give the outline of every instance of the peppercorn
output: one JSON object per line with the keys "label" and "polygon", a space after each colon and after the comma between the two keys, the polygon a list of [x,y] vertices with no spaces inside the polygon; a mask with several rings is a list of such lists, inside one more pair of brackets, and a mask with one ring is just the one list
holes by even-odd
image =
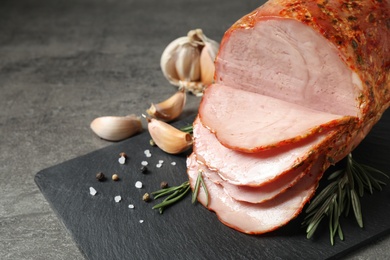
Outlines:
{"label": "peppercorn", "polygon": [[118,181],[119,180],[119,176],[117,174],[113,174],[112,177],[113,182],[114,181]]}
{"label": "peppercorn", "polygon": [[160,184],[161,189],[164,189],[168,187],[168,183],[166,181],[162,181]]}
{"label": "peppercorn", "polygon": [[105,175],[101,172],[100,172],[96,174],[96,179],[99,181],[104,181],[105,179]]}
{"label": "peppercorn", "polygon": [[150,197],[149,193],[145,193],[142,198],[143,200],[143,201],[147,202],[150,201]]}
{"label": "peppercorn", "polygon": [[143,174],[147,173],[148,169],[144,164],[143,167],[142,165],[140,169],[141,173],[145,173]]}

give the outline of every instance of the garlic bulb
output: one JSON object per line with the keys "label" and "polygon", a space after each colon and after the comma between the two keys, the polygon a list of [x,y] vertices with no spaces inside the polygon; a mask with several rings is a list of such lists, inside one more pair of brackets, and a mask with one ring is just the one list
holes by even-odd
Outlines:
{"label": "garlic bulb", "polygon": [[150,108],[146,110],[146,111],[149,115],[153,117],[167,122],[175,119],[180,116],[184,108],[186,101],[186,93],[184,88],[181,88],[173,95],[169,98],[157,104],[152,103]]}
{"label": "garlic bulb", "polygon": [[155,144],[161,149],[167,153],[172,154],[177,154],[182,152],[188,149],[192,146],[192,137],[191,135],[176,128],[165,122],[152,118],[147,118],[148,122],[148,129],[151,136]]}
{"label": "garlic bulb", "polygon": [[94,133],[103,139],[111,141],[119,141],[125,139],[134,135],[142,131],[142,124],[140,118],[133,114],[126,116],[122,117],[108,116],[103,117],[99,117],[95,119],[91,122],[90,126]]}
{"label": "garlic bulb", "polygon": [[188,32],[187,36],[180,37],[170,43],[165,49],[161,57],[160,64],[163,73],[170,83],[176,86],[185,88],[189,91],[197,95],[202,94],[204,88],[213,82],[214,73],[215,69],[214,62],[220,45],[215,41],[208,38],[204,35],[201,29],[196,29]]}

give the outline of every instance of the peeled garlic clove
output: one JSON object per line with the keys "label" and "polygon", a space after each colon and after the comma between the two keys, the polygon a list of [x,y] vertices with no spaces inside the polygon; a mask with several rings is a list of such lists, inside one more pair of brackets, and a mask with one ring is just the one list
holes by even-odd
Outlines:
{"label": "peeled garlic clove", "polygon": [[150,108],[146,110],[147,114],[153,117],[167,122],[175,119],[180,116],[184,108],[186,101],[186,93],[184,88],[182,88],[169,98],[157,104],[152,104]]}
{"label": "peeled garlic clove", "polygon": [[176,128],[165,122],[153,118],[148,120],[148,129],[151,136],[155,144],[162,150],[167,153],[172,154],[177,154],[183,152],[188,149],[192,146],[192,139],[191,135]]}
{"label": "peeled garlic clove", "polygon": [[99,117],[95,119],[91,122],[90,126],[94,133],[103,139],[111,141],[119,141],[131,137],[137,133],[142,131],[142,124],[140,118],[135,115],[130,115],[122,117],[111,116]]}

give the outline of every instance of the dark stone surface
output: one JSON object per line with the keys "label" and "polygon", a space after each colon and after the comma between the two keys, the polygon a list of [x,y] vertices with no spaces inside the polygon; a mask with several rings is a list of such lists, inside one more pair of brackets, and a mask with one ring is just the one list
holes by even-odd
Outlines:
{"label": "dark stone surface", "polygon": [[[209,37],[219,41],[227,28],[240,17],[258,6],[260,2],[248,0],[236,1],[175,0],[167,1],[147,0],[143,1],[129,0],[1,0],[0,5],[0,203],[0,259],[84,259],[83,255],[70,235],[34,182],[34,175],[41,170],[102,148],[112,144],[98,138],[90,131],[89,124],[95,117],[106,115],[125,115],[130,113],[141,114],[153,102],[159,101],[171,95],[176,90],[164,79],[159,66],[159,59],[164,48],[172,40],[195,28],[202,28]],[[390,257],[390,238],[386,236],[350,255],[349,259],[386,259]],[[199,98],[189,96],[184,118],[196,110]]]}

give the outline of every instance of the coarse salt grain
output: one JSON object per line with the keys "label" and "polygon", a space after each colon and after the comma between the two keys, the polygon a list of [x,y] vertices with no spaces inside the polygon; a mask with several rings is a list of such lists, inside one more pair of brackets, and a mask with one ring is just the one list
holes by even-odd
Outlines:
{"label": "coarse salt grain", "polygon": [[164,161],[163,160],[159,160],[159,164],[163,164]]}
{"label": "coarse salt grain", "polygon": [[118,160],[119,163],[121,164],[125,164],[126,160],[127,159],[123,156],[121,156]]}
{"label": "coarse salt grain", "polygon": [[115,196],[114,199],[116,203],[117,201],[117,203],[121,201],[121,196],[117,195],[119,196]]}
{"label": "coarse salt grain", "polygon": [[97,192],[93,187],[89,187],[90,194],[93,196],[95,196]]}
{"label": "coarse salt grain", "polygon": [[145,221],[143,220],[139,220],[139,223],[143,223]]}
{"label": "coarse salt grain", "polygon": [[160,164],[159,162],[156,166],[157,168],[161,168],[162,166],[161,162]]}
{"label": "coarse salt grain", "polygon": [[134,209],[134,205],[133,204],[129,204],[128,207],[128,208],[133,209]]}
{"label": "coarse salt grain", "polygon": [[142,188],[143,185],[141,181],[138,181],[135,183],[135,187],[138,188]]}
{"label": "coarse salt grain", "polygon": [[147,166],[148,164],[148,162],[146,161],[142,161],[141,164],[143,166]]}
{"label": "coarse salt grain", "polygon": [[147,157],[151,157],[151,155],[150,150],[145,150],[144,153],[146,156]]}
{"label": "coarse salt grain", "polygon": [[171,162],[171,165],[175,166],[176,164],[176,162]]}

